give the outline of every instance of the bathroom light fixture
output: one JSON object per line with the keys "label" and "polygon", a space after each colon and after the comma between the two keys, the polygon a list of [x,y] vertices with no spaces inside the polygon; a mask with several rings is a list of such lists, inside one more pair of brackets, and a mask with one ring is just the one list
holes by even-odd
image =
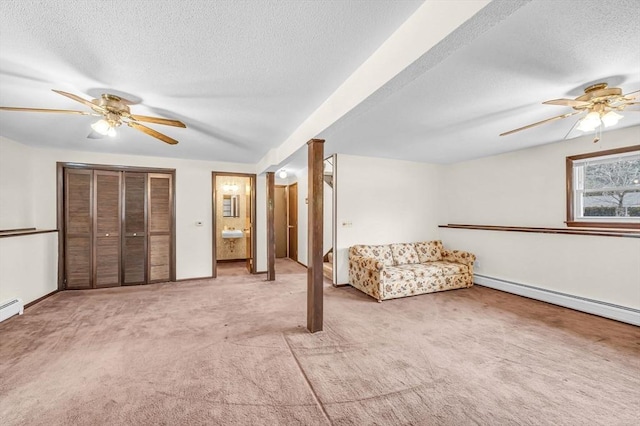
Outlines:
{"label": "bathroom light fixture", "polygon": [[236,192],[238,189],[238,185],[234,183],[230,183],[228,182],[224,184],[223,184],[222,188],[224,192]]}
{"label": "bathroom light fixture", "polygon": [[284,170],[281,170],[278,174],[279,177],[283,179],[284,179],[288,176],[287,171],[283,169]]}

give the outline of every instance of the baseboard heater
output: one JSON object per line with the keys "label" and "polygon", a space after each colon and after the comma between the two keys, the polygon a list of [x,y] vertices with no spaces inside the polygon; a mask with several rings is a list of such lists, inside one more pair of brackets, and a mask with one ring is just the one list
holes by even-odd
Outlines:
{"label": "baseboard heater", "polygon": [[24,306],[23,301],[19,298],[14,298],[0,304],[0,322],[1,322],[15,315],[22,315],[24,311]]}
{"label": "baseboard heater", "polygon": [[540,288],[528,285],[495,278],[478,274],[474,274],[474,280],[475,284],[538,300],[568,308],[638,326],[640,326],[640,310],[568,294]]}

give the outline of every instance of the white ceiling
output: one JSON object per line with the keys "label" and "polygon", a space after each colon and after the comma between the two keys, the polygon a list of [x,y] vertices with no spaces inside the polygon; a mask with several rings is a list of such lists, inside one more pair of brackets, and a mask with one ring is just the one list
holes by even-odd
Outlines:
{"label": "white ceiling", "polygon": [[178,119],[186,123],[187,129],[149,125],[180,141],[179,146],[170,146],[130,128],[121,128],[119,137],[112,139],[86,139],[95,118],[71,115],[0,111],[0,135],[22,143],[58,148],[235,162],[256,163],[268,150],[277,146],[407,19],[423,2],[418,0],[332,1],[263,0],[233,1],[185,0],[181,1],[147,0],[143,1],[61,0],[29,1],[0,1],[0,106],[10,106],[85,110],[81,104],[54,93],[49,89],[61,89],[90,99],[106,92],[121,95],[137,103],[131,107],[133,113]]}
{"label": "white ceiling", "polygon": [[[126,127],[117,139],[86,139],[93,117],[0,112],[0,135],[27,144],[60,148],[236,162],[256,163],[271,149],[277,147],[421,5],[422,1],[367,0],[265,1],[80,1],[61,0],[55,1],[0,1],[0,106],[83,109],[82,105],[49,91],[52,87],[90,98],[107,91],[138,101],[132,112],[184,120],[188,129],[152,126],[181,142],[172,147]],[[335,152],[439,163],[450,163],[562,140],[576,120],[569,118],[501,138],[499,133],[572,110],[564,107],[541,105],[542,100],[579,96],[587,84],[603,81],[629,92],[640,89],[640,11],[637,0],[495,0],[322,133],[327,154]],[[303,167],[306,158],[304,149],[279,165],[292,169]],[[629,112],[616,128],[640,124],[640,113]]]}
{"label": "white ceiling", "polygon": [[[571,111],[569,107],[542,105],[545,100],[579,96],[590,83],[606,82],[613,87],[621,87],[624,93],[640,90],[640,6],[637,0],[553,0],[537,0],[524,5],[468,44],[458,47],[455,39],[474,25],[462,26],[441,43],[451,53],[447,56],[439,54],[434,64],[435,48],[386,85],[394,87],[373,96],[318,136],[326,139],[325,151],[438,163],[451,163],[563,140],[578,118],[571,117],[500,138],[500,133]],[[493,2],[470,20],[487,19],[493,22],[506,2]],[[640,112],[628,112],[614,129],[640,124]],[[301,164],[299,155],[288,167],[296,168]],[[571,136],[580,136],[580,132],[574,131]]]}

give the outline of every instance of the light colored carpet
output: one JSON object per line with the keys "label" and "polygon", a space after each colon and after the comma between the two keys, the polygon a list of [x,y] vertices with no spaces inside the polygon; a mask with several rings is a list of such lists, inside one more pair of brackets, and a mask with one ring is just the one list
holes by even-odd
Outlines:
{"label": "light colored carpet", "polygon": [[3,425],[134,425],[253,425],[401,425],[632,425],[640,415],[640,328],[480,287],[378,302],[352,288],[325,287],[325,331],[311,335],[305,331],[306,274],[289,274],[267,283],[261,275],[112,289],[61,292],[27,310],[25,315],[0,323],[0,417]]}
{"label": "light colored carpet", "polygon": [[[217,277],[237,275],[249,276],[250,274],[246,267],[246,261],[242,260],[238,261],[217,262]],[[306,267],[288,258],[277,258],[275,261],[275,267],[276,275],[281,274],[297,274],[306,273]]]}

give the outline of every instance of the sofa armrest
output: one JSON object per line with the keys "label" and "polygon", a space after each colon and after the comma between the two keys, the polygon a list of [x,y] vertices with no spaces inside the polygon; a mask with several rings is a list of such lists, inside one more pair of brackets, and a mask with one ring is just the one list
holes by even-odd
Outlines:
{"label": "sofa armrest", "polygon": [[374,258],[359,256],[353,255],[348,258],[352,261],[358,266],[363,269],[375,270],[379,271],[383,269],[383,263]]}
{"label": "sofa armrest", "polygon": [[472,266],[476,259],[476,256],[473,254],[465,251],[457,250],[442,250],[442,260],[451,262],[460,263],[465,265]]}

